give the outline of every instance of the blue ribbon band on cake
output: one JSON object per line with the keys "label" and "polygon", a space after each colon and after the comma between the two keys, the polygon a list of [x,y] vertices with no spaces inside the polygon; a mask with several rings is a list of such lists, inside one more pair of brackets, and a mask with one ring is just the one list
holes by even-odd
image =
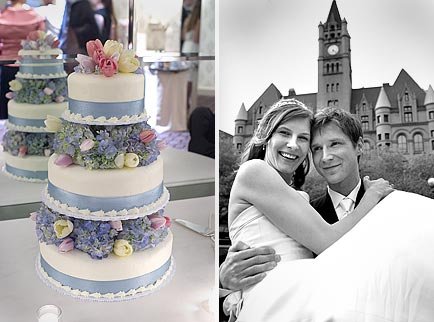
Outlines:
{"label": "blue ribbon band on cake", "polygon": [[18,68],[21,73],[25,73],[41,75],[60,74],[65,74],[63,64],[58,64],[60,65],[43,66],[31,65],[33,66],[27,65],[22,65]]}
{"label": "blue ribbon band on cake", "polygon": [[127,292],[132,289],[135,289],[152,284],[158,280],[169,269],[171,262],[171,257],[159,268],[151,272],[138,277],[123,280],[111,281],[94,281],[73,277],[65,274],[57,270],[47,263],[42,256],[40,256],[41,266],[49,276],[59,282],[64,286],[68,286],[72,288],[91,293],[98,293],[103,294],[110,293]]}
{"label": "blue ribbon band on cake", "polygon": [[81,209],[87,209],[91,211],[103,211],[108,212],[113,210],[118,211],[125,209],[138,208],[152,203],[159,199],[163,192],[163,183],[154,188],[153,189],[137,195],[116,197],[97,197],[80,195],[75,193],[69,192],[55,186],[50,182],[48,182],[48,192],[50,196],[64,204]]}
{"label": "blue ribbon band on cake", "polygon": [[45,119],[27,119],[16,117],[12,115],[9,114],[8,118],[8,122],[15,125],[21,126],[25,126],[40,127],[45,128],[45,124],[44,123]]}
{"label": "blue ribbon band on cake", "polygon": [[142,99],[134,101],[124,102],[117,102],[113,103],[109,102],[94,102],[82,101],[69,98],[69,108],[70,112],[75,114],[79,114],[83,116],[93,116],[94,118],[103,117],[109,118],[113,117],[120,118],[124,116],[130,116],[142,114],[144,111],[144,100]]}
{"label": "blue ribbon band on cake", "polygon": [[5,164],[5,168],[7,172],[11,174],[19,177],[23,177],[31,179],[35,179],[46,180],[48,177],[48,171],[35,171],[19,169],[11,166],[7,164]]}

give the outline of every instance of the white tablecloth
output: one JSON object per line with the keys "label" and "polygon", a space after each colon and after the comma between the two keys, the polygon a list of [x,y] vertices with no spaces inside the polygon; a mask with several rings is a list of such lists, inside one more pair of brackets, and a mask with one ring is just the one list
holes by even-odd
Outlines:
{"label": "white tablecloth", "polygon": [[[20,219],[0,222],[0,257],[0,321],[11,322],[28,322],[37,321],[36,310],[40,307],[47,304],[55,304],[63,310],[62,322],[103,322],[168,321],[213,321],[212,308],[216,313],[217,299],[217,293],[213,292],[214,286],[214,265],[215,251],[211,240],[187,229],[173,222],[172,231],[174,236],[173,253],[176,263],[176,272],[171,282],[155,293],[132,301],[107,303],[81,301],[68,296],[61,295],[54,290],[44,285],[42,281],[37,277],[35,269],[35,260],[38,254],[38,244],[34,228],[35,223],[29,219]],[[214,197],[199,198],[170,202],[166,209],[166,213],[173,218],[181,218],[190,220],[203,225],[207,225],[209,213],[214,212]],[[215,293],[213,305],[209,306],[210,295]]]}
{"label": "white tablecloth", "polygon": [[147,112],[150,117],[148,123],[160,133],[167,131],[187,131],[187,84],[189,76],[189,70],[176,72],[164,71],[155,71],[151,72],[149,68],[145,68],[145,107]]}
{"label": "white tablecloth", "polygon": [[[167,148],[162,151],[162,155],[164,162],[164,181],[165,185],[170,191],[172,187],[193,186],[199,184],[214,184],[215,171],[214,166],[214,159],[208,158],[201,155],[181,150],[171,148]],[[41,201],[41,190],[45,187],[46,183],[31,183],[18,181],[11,178],[0,172],[0,206],[7,206],[19,204],[32,203]],[[191,194],[187,197],[192,198],[203,195],[199,195],[191,188]],[[2,166],[3,160],[0,151],[0,167]]]}

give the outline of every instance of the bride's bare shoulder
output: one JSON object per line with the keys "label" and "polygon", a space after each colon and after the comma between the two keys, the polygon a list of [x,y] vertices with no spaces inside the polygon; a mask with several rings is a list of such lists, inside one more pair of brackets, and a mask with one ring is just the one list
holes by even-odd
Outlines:
{"label": "bride's bare shoulder", "polygon": [[237,173],[237,180],[242,182],[245,184],[256,183],[265,179],[271,178],[275,175],[277,175],[277,172],[263,160],[259,159],[253,159],[245,162],[241,165]]}

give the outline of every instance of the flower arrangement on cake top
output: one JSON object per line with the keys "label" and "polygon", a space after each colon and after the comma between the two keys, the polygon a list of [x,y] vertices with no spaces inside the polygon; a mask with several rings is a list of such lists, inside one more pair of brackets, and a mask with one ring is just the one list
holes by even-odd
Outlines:
{"label": "flower arrangement on cake top", "polygon": [[31,50],[48,51],[49,49],[58,48],[59,44],[59,40],[53,35],[40,30],[36,31],[33,31],[29,33],[26,40],[21,41],[22,48],[25,50]]}
{"label": "flower arrangement on cake top", "polygon": [[93,41],[89,41],[86,43],[87,55],[78,54],[76,59],[79,63],[79,65],[75,67],[75,72],[84,73],[88,74],[93,73],[102,74],[107,77],[110,77],[119,72],[122,73],[133,73],[140,70],[140,61],[137,59],[133,50],[127,50],[123,49],[123,45],[117,41],[113,40],[107,40],[104,45],[98,39]]}

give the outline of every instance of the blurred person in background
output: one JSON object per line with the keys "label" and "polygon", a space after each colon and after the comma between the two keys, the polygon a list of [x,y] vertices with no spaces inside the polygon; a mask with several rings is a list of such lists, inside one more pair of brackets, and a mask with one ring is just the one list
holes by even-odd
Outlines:
{"label": "blurred person in background", "polygon": [[[31,7],[27,5],[25,0],[11,0],[6,6],[6,7],[0,15],[0,59],[5,60],[14,60],[18,59],[18,52],[21,48],[21,41],[26,39],[28,34],[32,31],[40,30],[45,32],[45,18],[36,13]],[[14,79],[15,75],[18,71],[18,66],[15,64],[11,64],[2,66],[0,81],[0,119],[6,119],[8,115],[7,112],[7,106],[8,100],[5,95],[9,90],[9,82]]]}
{"label": "blurred person in background", "polygon": [[86,54],[86,43],[91,40],[102,39],[95,19],[95,14],[90,2],[87,0],[66,0],[65,9],[62,23],[59,34],[60,48],[64,53],[69,55]]}
{"label": "blurred person in background", "polygon": [[99,38],[103,44],[110,39],[117,40],[117,20],[114,13],[113,5],[111,0],[90,0],[95,13],[95,18],[101,37]]}

